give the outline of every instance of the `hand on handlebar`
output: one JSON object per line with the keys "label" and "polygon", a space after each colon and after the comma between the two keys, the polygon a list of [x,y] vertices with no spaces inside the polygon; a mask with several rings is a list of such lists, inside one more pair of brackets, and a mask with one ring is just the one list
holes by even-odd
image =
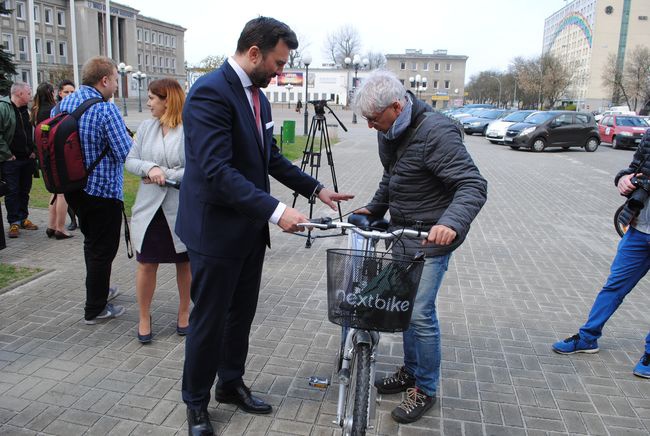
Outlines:
{"label": "hand on handlebar", "polygon": [[350,194],[340,193],[330,190],[326,188],[323,188],[318,195],[318,197],[323,203],[327,204],[330,208],[334,210],[338,210],[336,203],[354,198],[354,195]]}
{"label": "hand on handlebar", "polygon": [[422,241],[422,245],[433,244],[444,246],[449,245],[453,242],[457,235],[456,231],[446,226],[442,225],[435,225],[431,227],[428,233],[428,238]]}
{"label": "hand on handlebar", "polygon": [[287,207],[278,221],[278,225],[286,232],[296,232],[302,230],[302,227],[296,224],[302,223],[309,222],[309,218],[301,213],[297,210],[291,207]]}

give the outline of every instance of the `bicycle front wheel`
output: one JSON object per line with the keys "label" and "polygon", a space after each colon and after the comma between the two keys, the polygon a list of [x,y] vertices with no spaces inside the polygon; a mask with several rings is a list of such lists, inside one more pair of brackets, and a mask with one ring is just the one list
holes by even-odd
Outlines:
{"label": "bicycle front wheel", "polygon": [[370,389],[370,366],[371,354],[370,345],[363,343],[355,345],[355,356],[356,360],[351,377],[351,382],[354,384],[349,387],[349,393],[354,393],[354,399],[348,398],[348,407],[346,411],[346,418],[351,420],[349,427],[349,434],[352,436],[363,436],[366,434]]}

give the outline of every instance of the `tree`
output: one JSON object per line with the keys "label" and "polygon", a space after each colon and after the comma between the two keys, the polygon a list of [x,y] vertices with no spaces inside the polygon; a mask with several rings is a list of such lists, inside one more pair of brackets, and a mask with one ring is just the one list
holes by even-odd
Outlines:
{"label": "tree", "polygon": [[227,60],[227,56],[223,55],[210,55],[202,59],[197,69],[200,71],[205,72],[209,72],[217,69]]}
{"label": "tree", "polygon": [[364,58],[367,58],[369,62],[368,65],[368,69],[371,70],[382,68],[386,65],[386,58],[382,53],[378,52],[369,51]]}
{"label": "tree", "polygon": [[298,38],[299,43],[299,47],[294,50],[290,50],[289,54],[289,58],[286,66],[289,68],[299,68],[303,66],[302,61],[303,54],[306,53],[307,49],[311,44],[308,40],[304,35],[299,35]]}
{"label": "tree", "polygon": [[518,57],[513,60],[513,69],[517,82],[518,86],[530,99],[530,95],[538,94],[538,104],[542,109],[546,101],[548,103],[547,107],[552,108],[565,92],[571,82],[571,73],[568,67],[564,65],[560,59],[551,54],[547,53],[538,57],[530,59],[526,59]]}
{"label": "tree", "polygon": [[616,55],[612,53],[608,55],[607,61],[601,77],[603,85],[609,89],[612,94],[612,102],[615,104],[625,103],[630,109],[636,111],[647,101],[650,91],[650,49],[642,46],[638,46],[631,52],[624,70],[618,68]]}
{"label": "tree", "polygon": [[327,56],[337,65],[345,66],[344,61],[345,57],[353,58],[354,54],[358,54],[361,50],[361,39],[357,30],[352,25],[344,25],[334,32],[330,34],[328,34],[324,51]]}
{"label": "tree", "polygon": [[69,80],[73,80],[73,69],[71,65],[61,65],[49,71],[49,79],[50,83],[56,87],[61,81],[66,79]]}
{"label": "tree", "polygon": [[[17,74],[15,64],[12,59],[13,58],[13,54],[4,51],[3,47],[0,44],[0,95],[8,95],[12,82],[10,76]],[[4,2],[0,6],[0,14],[7,14],[11,12],[11,11],[4,8]]]}

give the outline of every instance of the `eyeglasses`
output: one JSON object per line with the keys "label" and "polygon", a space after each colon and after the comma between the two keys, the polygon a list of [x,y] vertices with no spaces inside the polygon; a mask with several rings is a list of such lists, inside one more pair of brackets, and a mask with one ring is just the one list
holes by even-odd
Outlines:
{"label": "eyeglasses", "polygon": [[385,112],[390,106],[389,106],[385,108],[375,116],[366,116],[362,115],[362,118],[367,121],[368,124],[376,125],[379,121]]}

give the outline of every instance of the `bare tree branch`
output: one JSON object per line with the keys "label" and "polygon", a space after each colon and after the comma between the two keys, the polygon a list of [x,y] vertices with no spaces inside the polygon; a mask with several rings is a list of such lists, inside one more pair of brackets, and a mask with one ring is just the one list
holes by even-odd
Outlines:
{"label": "bare tree branch", "polygon": [[331,34],[328,34],[325,45],[324,54],[336,64],[344,66],[344,59],[347,57],[353,58],[354,54],[359,54],[361,50],[361,39],[357,29],[350,25],[344,25]]}

